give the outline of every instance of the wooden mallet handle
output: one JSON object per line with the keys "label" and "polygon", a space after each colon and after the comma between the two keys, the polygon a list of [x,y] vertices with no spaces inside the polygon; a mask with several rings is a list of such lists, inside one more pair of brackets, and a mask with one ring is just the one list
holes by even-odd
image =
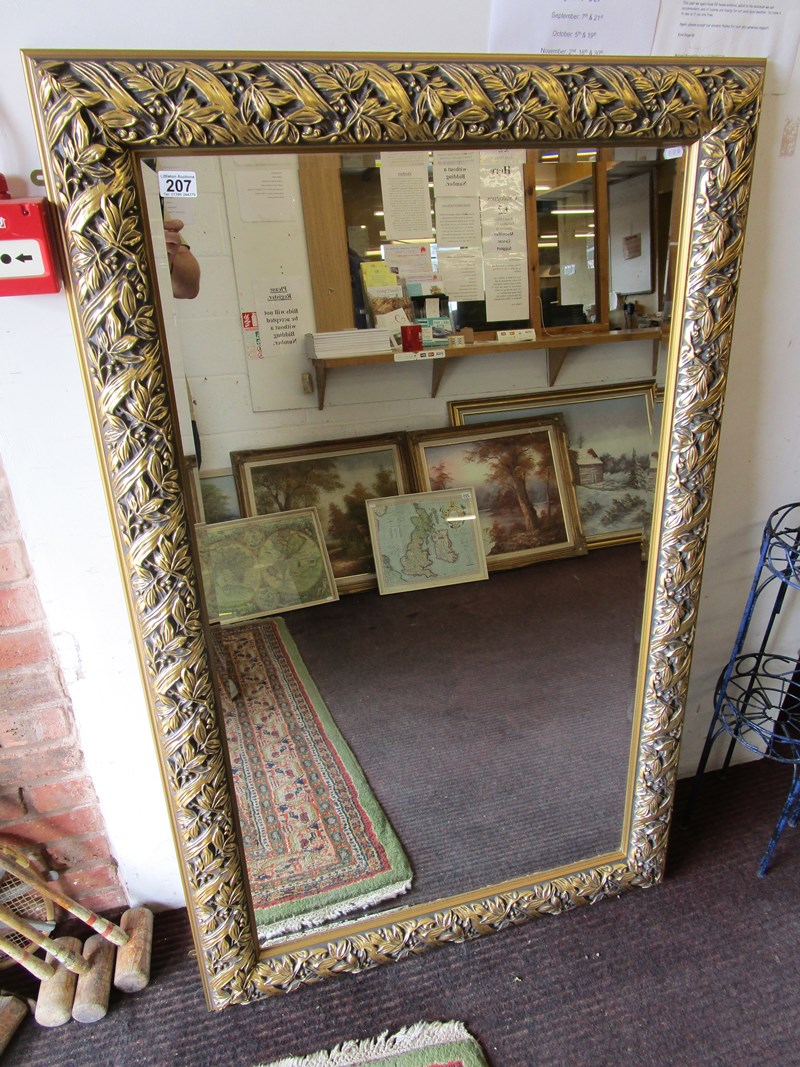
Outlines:
{"label": "wooden mallet handle", "polygon": [[86,960],[58,944],[22,918],[16,915],[4,906],[0,905],[0,922],[48,952],[60,963],[70,970],[76,973],[85,973],[89,966]]}
{"label": "wooden mallet handle", "polygon": [[99,934],[116,945],[121,946],[127,943],[128,935],[117,925],[91,911],[53,887],[31,869],[22,866],[10,859],[0,849],[0,866],[36,890],[39,894],[48,898],[88,925]]}
{"label": "wooden mallet handle", "polygon": [[21,965],[40,980],[48,980],[54,976],[54,969],[39,958],[29,949],[21,947],[14,942],[0,935],[0,950]]}

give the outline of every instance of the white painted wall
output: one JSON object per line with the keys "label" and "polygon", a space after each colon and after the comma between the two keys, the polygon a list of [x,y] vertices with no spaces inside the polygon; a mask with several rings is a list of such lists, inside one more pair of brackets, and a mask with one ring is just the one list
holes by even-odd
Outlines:
{"label": "white painted wall", "polygon": [[[114,851],[133,902],[180,905],[182,896],[114,551],[64,297],[5,298],[0,305],[0,447],[52,629],[67,636],[58,647],[76,650],[64,663],[87,759],[105,813]],[[794,290],[798,225],[794,204],[798,178],[797,156],[779,154],[784,123],[800,114],[800,81],[796,77],[789,94],[766,101],[733,356],[684,749],[684,771],[692,771],[707,724],[714,681],[728,654],[751,575],[765,514],[798,494],[800,416],[796,402],[800,372],[792,347],[797,331],[798,303]],[[282,5],[237,1],[222,14],[218,5],[199,0],[189,12],[147,0],[139,2],[135,24],[110,12],[107,0],[84,0],[79,11],[52,0],[4,11],[0,66],[4,73],[0,98],[0,170],[8,177],[13,196],[37,193],[27,176],[40,165],[17,51],[22,47],[124,49],[307,51],[376,51],[478,53],[486,50],[489,0],[470,0],[437,6],[410,0],[387,36],[385,11],[380,7],[309,0]],[[377,403],[384,392],[380,373],[358,371],[349,374],[347,391]],[[325,434],[348,417],[347,406],[332,402],[308,429],[308,439]],[[472,383],[478,361],[464,360],[447,387],[458,393],[485,390],[485,381]],[[506,387],[533,387],[526,364],[508,361]],[[568,386],[586,380],[579,360],[567,361],[559,381]],[[401,420],[411,397],[404,397],[377,419]],[[421,416],[438,417],[442,408],[437,400]],[[624,377],[643,377],[647,371],[631,365]],[[243,447],[238,436],[219,447]],[[197,404],[209,403],[198,388]],[[413,395],[424,392],[422,378]]]}

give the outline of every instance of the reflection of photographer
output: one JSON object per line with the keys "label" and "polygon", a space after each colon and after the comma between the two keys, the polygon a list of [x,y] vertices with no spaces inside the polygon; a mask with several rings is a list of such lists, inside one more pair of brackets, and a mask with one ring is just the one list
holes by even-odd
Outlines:
{"label": "reflection of photographer", "polygon": [[164,230],[173,294],[176,299],[193,299],[198,295],[200,287],[200,267],[188,245],[184,244],[180,234],[184,224],[181,219],[164,219]]}

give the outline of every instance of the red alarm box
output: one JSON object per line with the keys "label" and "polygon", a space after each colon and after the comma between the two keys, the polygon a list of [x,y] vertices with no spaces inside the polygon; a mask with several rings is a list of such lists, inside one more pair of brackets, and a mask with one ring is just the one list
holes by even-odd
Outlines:
{"label": "red alarm box", "polygon": [[15,296],[59,292],[60,282],[47,203],[44,199],[0,199],[0,296]]}

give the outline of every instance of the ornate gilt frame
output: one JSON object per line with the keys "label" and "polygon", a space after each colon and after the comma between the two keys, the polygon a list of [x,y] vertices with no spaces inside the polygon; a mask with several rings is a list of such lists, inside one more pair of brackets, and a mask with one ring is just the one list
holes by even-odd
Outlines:
{"label": "ornate gilt frame", "polygon": [[[60,53],[30,50],[25,65],[48,182],[64,234],[70,304],[123,567],[208,1003],[215,1009],[407,956],[659,881],[663,871],[754,156],[764,65],[761,61],[483,57],[378,57]],[[664,425],[672,433],[668,461],[662,465],[656,525],[658,549],[644,631],[647,654],[629,790],[631,801],[619,852],[473,894],[358,923],[260,953],[246,888],[232,795],[201,624],[155,290],[136,175],[138,153],[398,146],[640,145],[666,141],[689,147],[682,246]]]}

